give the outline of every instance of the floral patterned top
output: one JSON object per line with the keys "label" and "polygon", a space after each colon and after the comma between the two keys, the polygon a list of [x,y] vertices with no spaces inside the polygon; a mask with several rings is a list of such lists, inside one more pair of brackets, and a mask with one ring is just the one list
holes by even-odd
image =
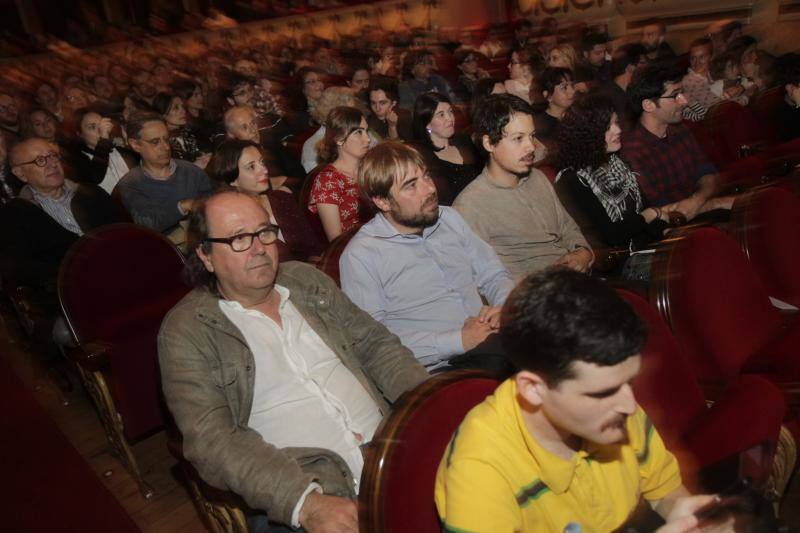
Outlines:
{"label": "floral patterned top", "polygon": [[314,179],[308,205],[309,210],[313,213],[317,213],[317,204],[333,204],[338,206],[342,229],[343,233],[360,222],[360,204],[358,184],[355,179],[349,177],[335,168],[332,164],[328,164],[320,170]]}

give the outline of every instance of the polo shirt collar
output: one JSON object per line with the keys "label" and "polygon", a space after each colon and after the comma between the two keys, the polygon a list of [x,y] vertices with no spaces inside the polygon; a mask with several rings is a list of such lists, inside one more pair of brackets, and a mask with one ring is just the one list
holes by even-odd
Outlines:
{"label": "polo shirt collar", "polygon": [[527,448],[539,468],[540,479],[554,494],[563,494],[568,490],[575,475],[575,471],[579,463],[593,455],[594,450],[592,446],[577,451],[569,460],[559,457],[541,446],[529,432],[522,415],[517,399],[516,384],[512,381],[511,393],[513,394],[513,403],[519,431],[523,436]]}

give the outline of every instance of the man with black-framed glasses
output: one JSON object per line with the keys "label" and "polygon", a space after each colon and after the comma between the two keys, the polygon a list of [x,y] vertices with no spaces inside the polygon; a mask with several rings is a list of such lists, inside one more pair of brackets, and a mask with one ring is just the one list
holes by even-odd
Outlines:
{"label": "man with black-framed glasses", "polygon": [[714,198],[717,191],[718,171],[702,150],[692,134],[682,123],[685,109],[688,103],[682,88],[682,73],[671,67],[658,64],[652,64],[635,71],[627,90],[633,109],[639,116],[637,126],[623,137],[622,152],[631,169],[636,173],[638,181],[650,204],[658,207],[673,204],[674,210],[684,215],[688,221],[704,212],[719,209],[731,209],[732,197]]}
{"label": "man with black-framed glasses", "polygon": [[355,498],[363,464],[362,447],[370,441],[390,402],[428,377],[426,372],[396,337],[353,304],[323,272],[298,261],[278,264],[277,229],[260,203],[247,194],[224,190],[197,202],[189,221],[187,277],[196,288],[172,309],[163,322],[159,337],[159,360],[165,399],[183,435],[183,452],[207,483],[240,494],[253,509],[267,513],[250,517],[250,531],[288,532],[291,525],[309,532],[330,531],[358,532]]}

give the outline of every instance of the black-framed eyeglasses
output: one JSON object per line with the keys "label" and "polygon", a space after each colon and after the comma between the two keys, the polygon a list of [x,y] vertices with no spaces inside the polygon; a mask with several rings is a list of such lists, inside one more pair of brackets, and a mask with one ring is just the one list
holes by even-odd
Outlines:
{"label": "black-framed eyeglasses", "polygon": [[61,157],[59,153],[52,152],[47,154],[37,156],[35,159],[25,162],[17,163],[16,165],[23,165],[34,164],[38,167],[44,168],[49,162],[53,161],[57,162],[61,161]]}
{"label": "black-framed eyeglasses", "polygon": [[679,91],[672,95],[666,96],[660,96],[659,99],[670,99],[677,100],[677,99],[685,96],[685,94],[681,91]]}
{"label": "black-framed eyeglasses", "polygon": [[241,233],[230,237],[222,238],[205,238],[203,242],[221,243],[229,245],[234,252],[243,252],[249,250],[252,246],[255,237],[258,237],[259,241],[264,245],[269,245],[275,242],[278,236],[279,229],[278,225],[270,224],[255,232],[249,233]]}

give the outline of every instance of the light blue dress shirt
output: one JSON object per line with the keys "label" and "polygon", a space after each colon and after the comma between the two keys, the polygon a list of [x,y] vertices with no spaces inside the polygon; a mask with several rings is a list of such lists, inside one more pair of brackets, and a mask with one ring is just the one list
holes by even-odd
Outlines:
{"label": "light blue dress shirt", "polygon": [[493,307],[502,305],[514,286],[511,275],[503,266],[492,248],[475,234],[456,211],[448,207],[439,207],[440,216],[436,224],[424,229],[421,235],[401,235],[382,214],[378,214],[360,229],[347,246],[340,259],[340,273],[342,289],[354,303],[372,315],[374,319],[383,324],[407,346],[424,365],[430,366],[464,351],[460,332],[466,318],[477,316],[482,306],[481,294]]}

